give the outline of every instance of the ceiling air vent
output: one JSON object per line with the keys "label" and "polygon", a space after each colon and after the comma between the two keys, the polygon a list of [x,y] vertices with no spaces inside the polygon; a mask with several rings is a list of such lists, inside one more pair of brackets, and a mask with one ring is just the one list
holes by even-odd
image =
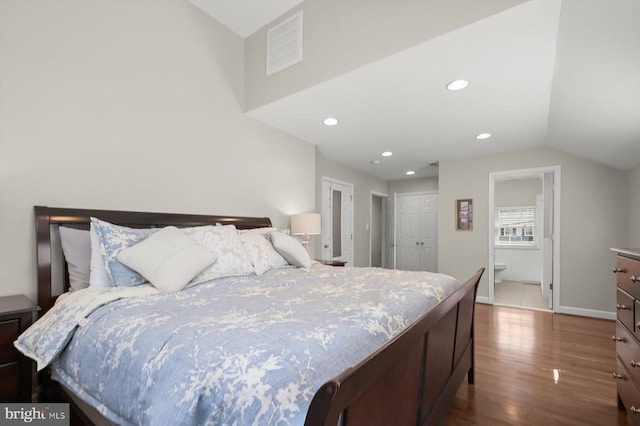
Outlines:
{"label": "ceiling air vent", "polygon": [[303,25],[303,13],[301,11],[274,27],[268,30],[267,35],[267,58],[266,75],[268,76],[280,71],[290,66],[302,61]]}

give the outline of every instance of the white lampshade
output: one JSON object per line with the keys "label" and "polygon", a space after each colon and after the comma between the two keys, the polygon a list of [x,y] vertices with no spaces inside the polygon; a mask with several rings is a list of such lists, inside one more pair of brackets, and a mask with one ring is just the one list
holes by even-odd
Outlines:
{"label": "white lampshade", "polygon": [[321,215],[316,213],[305,213],[303,214],[297,214],[291,216],[291,235],[316,235],[321,233]]}

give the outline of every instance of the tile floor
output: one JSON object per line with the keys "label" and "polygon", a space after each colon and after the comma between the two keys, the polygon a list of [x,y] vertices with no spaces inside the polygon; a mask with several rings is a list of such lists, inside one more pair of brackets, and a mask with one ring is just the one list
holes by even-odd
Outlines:
{"label": "tile floor", "polygon": [[503,280],[503,283],[496,283],[494,289],[494,304],[499,305],[521,307],[537,309],[549,310],[549,300],[542,297],[540,285],[524,284],[521,282]]}

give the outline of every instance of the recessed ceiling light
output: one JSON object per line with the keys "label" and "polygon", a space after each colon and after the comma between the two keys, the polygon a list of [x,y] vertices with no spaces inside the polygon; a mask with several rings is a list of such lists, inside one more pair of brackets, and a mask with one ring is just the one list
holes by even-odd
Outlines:
{"label": "recessed ceiling light", "polygon": [[407,175],[414,175],[415,173],[415,171],[409,170],[411,171],[407,171],[406,174]]}
{"label": "recessed ceiling light", "polygon": [[393,155],[393,153],[389,151],[386,151],[381,154],[384,157],[389,157]]}
{"label": "recessed ceiling light", "polygon": [[455,80],[448,83],[446,87],[448,90],[453,91],[461,90],[467,87],[469,83],[467,80],[463,80],[461,79],[459,80]]}
{"label": "recessed ceiling light", "polygon": [[476,136],[476,139],[481,140],[487,139],[491,137],[491,134],[489,133],[481,133]]}
{"label": "recessed ceiling light", "polygon": [[323,123],[328,126],[334,126],[338,124],[338,120],[335,118],[331,117],[324,119]]}

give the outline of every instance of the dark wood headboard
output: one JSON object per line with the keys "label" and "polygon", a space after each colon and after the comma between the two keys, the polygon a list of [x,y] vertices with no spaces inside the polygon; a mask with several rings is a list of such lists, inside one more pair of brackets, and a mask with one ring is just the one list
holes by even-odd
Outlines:
{"label": "dark wood headboard", "polygon": [[[89,229],[91,216],[114,224],[136,228],[162,227],[166,226],[187,227],[220,224],[224,225],[233,224],[239,229],[247,229],[273,226],[269,217],[247,217],[146,212],[135,212],[104,210],[97,210],[66,208],[53,208],[35,205],[36,246],[37,262],[38,304],[41,308],[40,315],[48,311],[53,305],[57,296],[52,293],[52,225],[72,227],[78,229]],[[64,273],[64,292],[69,289],[68,274]]]}

